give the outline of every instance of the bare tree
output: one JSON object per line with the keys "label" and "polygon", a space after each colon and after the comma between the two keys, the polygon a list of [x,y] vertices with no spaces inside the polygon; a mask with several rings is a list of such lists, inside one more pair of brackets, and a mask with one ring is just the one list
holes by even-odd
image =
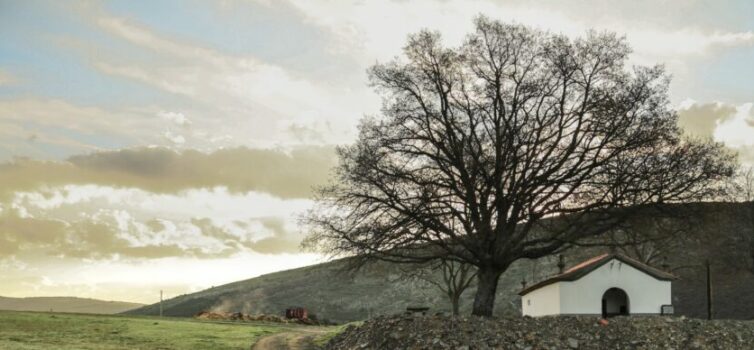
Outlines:
{"label": "bare tree", "polygon": [[746,167],[741,167],[734,177],[731,186],[732,188],[729,192],[732,196],[733,201],[744,202],[749,202],[754,201],[754,166],[750,166]]}
{"label": "bare tree", "polygon": [[749,166],[743,170],[740,176],[743,189],[743,193],[742,200],[749,202],[754,201],[754,166]]}
{"label": "bare tree", "polygon": [[645,212],[640,215],[636,215],[604,236],[605,244],[626,255],[652,266],[660,266],[667,263],[666,258],[670,255],[675,255],[685,247],[697,236],[694,231],[701,223],[702,212],[700,208],[686,205],[662,205],[653,207],[651,212]]}
{"label": "bare tree", "polygon": [[434,286],[447,296],[451,306],[453,315],[458,315],[460,307],[460,299],[463,294],[473,283],[476,277],[476,268],[472,265],[466,263],[443,259],[439,259],[419,266],[413,265],[408,265],[409,267],[402,270],[405,278],[420,280]]}
{"label": "bare tree", "polygon": [[575,39],[479,17],[475,29],[459,48],[443,47],[438,33],[423,31],[410,36],[404,49],[405,59],[373,66],[369,72],[372,84],[385,99],[382,115],[363,119],[356,144],[337,149],[340,160],[333,183],[318,190],[317,204],[307,218],[312,230],[305,244],[338,255],[350,255],[406,263],[424,262],[444,258],[477,266],[477,287],[472,314],[492,316],[499,277],[513,262],[555,254],[583,239],[607,232],[638,212],[657,203],[693,201],[719,195],[720,187],[711,185],[732,175],[735,158],[716,143],[681,138],[676,113],[669,106],[667,90],[669,79],[660,67],[625,67],[630,50],[624,40],[611,33],[590,32],[583,38]]}

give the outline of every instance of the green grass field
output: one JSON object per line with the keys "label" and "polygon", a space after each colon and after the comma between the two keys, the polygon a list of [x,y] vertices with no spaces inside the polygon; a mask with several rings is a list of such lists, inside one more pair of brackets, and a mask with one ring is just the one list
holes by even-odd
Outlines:
{"label": "green grass field", "polygon": [[182,349],[248,349],[259,337],[291,329],[290,325],[279,325],[263,323],[219,323],[199,321],[191,319],[130,316],[94,315],[0,311],[0,349],[26,350],[37,349],[161,349],[165,350]]}

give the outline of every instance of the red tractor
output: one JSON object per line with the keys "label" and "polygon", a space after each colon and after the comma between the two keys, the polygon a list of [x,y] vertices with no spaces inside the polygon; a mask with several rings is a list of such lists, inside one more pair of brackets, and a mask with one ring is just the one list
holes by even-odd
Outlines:
{"label": "red tractor", "polygon": [[308,318],[308,311],[306,308],[300,307],[292,307],[285,310],[285,317],[288,319],[292,319],[307,320]]}

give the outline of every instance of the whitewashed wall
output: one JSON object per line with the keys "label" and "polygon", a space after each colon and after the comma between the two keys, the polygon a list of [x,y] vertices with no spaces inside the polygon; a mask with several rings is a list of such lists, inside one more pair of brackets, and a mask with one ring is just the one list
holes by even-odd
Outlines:
{"label": "whitewashed wall", "polygon": [[661,305],[672,303],[671,292],[671,282],[658,280],[651,276],[635,268],[616,259],[614,259],[574,282],[560,282],[561,314],[601,314],[601,302],[603,294],[610,288],[619,288],[627,293],[629,300],[629,313],[634,314],[659,314],[661,310]]}
{"label": "whitewashed wall", "polygon": [[601,314],[601,302],[603,294],[610,288],[619,288],[627,293],[629,300],[629,314],[659,314],[663,305],[672,303],[671,282],[658,280],[651,276],[635,268],[616,259],[614,259],[579,279],[571,282],[566,281],[554,283],[522,296],[522,315],[539,316],[561,314]]}
{"label": "whitewashed wall", "polygon": [[560,283],[554,283],[533,291],[527,294],[522,297],[522,314],[530,316],[539,316],[559,314],[560,310],[561,297],[560,296]]}

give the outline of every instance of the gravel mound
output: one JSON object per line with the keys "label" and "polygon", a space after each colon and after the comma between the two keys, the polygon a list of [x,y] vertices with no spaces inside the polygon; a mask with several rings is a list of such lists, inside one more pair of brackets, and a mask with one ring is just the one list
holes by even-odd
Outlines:
{"label": "gravel mound", "polygon": [[405,316],[380,317],[367,321],[359,327],[350,326],[329,341],[325,346],[326,350],[375,349],[450,349],[457,350],[490,349],[672,349],[680,350],[691,349],[754,349],[754,321],[717,320],[711,321],[678,317],[649,316],[645,317],[617,317],[602,321],[599,317],[573,316],[530,318],[526,317],[498,319],[471,317],[427,316]]}
{"label": "gravel mound", "polygon": [[291,319],[275,315],[251,315],[238,312],[233,313],[229,312],[220,312],[202,311],[193,316],[194,318],[204,320],[238,321],[242,322],[247,321],[258,321],[282,323],[291,324],[289,323],[309,325],[319,325],[320,323],[314,319]]}

